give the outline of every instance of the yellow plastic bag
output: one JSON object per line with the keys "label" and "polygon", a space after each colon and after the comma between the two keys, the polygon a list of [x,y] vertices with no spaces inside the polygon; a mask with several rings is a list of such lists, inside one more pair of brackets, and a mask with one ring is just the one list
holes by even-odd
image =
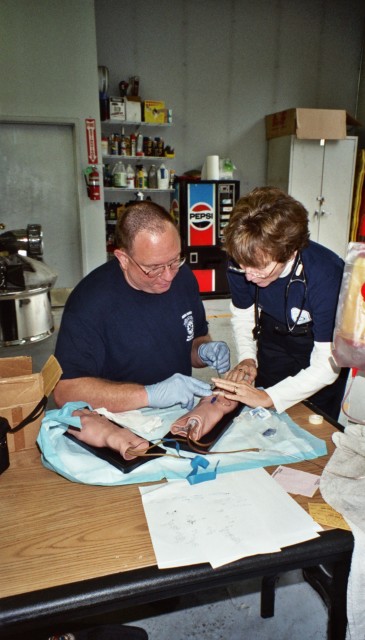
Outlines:
{"label": "yellow plastic bag", "polygon": [[332,354],[337,366],[356,368],[365,371],[365,243],[351,242],[348,247],[337,309]]}

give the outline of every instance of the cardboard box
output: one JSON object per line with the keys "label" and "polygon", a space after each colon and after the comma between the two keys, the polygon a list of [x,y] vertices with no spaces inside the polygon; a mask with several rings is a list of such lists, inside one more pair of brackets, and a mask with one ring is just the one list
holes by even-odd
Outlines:
{"label": "cardboard box", "polygon": [[126,121],[140,123],[142,119],[141,105],[140,98],[133,98],[133,99],[118,97],[110,97],[110,120],[114,120],[120,122]]}
{"label": "cardboard box", "polygon": [[142,113],[140,97],[136,96],[132,96],[127,98],[125,103],[126,107],[126,121],[140,123],[142,119]]}
{"label": "cardboard box", "polygon": [[265,120],[266,128],[266,139],[295,134],[299,139],[342,139],[346,138],[347,132],[347,126],[360,126],[360,123],[356,120],[344,110],[324,109],[292,108],[266,116]]}
{"label": "cardboard box", "polygon": [[121,97],[109,97],[109,110],[110,114],[109,116],[111,120],[124,121],[126,120],[126,112],[125,99]]}
{"label": "cardboard box", "polygon": [[[48,360],[40,373],[32,373],[32,357],[23,356],[19,357],[0,358],[0,415],[7,419],[11,428],[15,427],[30,414],[44,396],[49,397],[55,386],[60,378],[62,371],[58,362],[52,355]],[[14,434],[8,434],[7,438],[9,453],[35,447],[36,441],[44,411],[36,420]]]}
{"label": "cardboard box", "polygon": [[167,111],[165,108],[165,104],[163,101],[159,101],[146,100],[144,103],[144,121],[149,123],[160,124],[167,122]]}

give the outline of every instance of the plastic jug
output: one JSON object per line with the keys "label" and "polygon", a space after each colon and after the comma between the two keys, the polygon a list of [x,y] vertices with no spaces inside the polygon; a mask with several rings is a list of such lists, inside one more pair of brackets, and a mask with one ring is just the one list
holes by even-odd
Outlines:
{"label": "plastic jug", "polygon": [[158,185],[157,180],[157,173],[155,165],[151,165],[151,167],[148,173],[148,188],[153,189],[157,188]]}
{"label": "plastic jug", "polygon": [[115,165],[113,169],[112,174],[113,187],[119,188],[123,188],[127,186],[127,178],[125,168],[122,162],[118,161]]}
{"label": "plastic jug", "polygon": [[161,164],[157,171],[157,185],[158,189],[168,189],[169,187],[169,172],[166,168],[164,164]]}

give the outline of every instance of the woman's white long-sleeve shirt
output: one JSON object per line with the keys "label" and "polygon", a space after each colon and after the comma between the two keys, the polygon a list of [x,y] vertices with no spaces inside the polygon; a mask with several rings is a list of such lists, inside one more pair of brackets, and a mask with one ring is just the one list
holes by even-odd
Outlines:
{"label": "woman's white long-sleeve shirt", "polygon": [[[272,400],[276,410],[280,413],[297,403],[308,398],[325,386],[333,383],[338,377],[340,369],[335,367],[331,355],[331,342],[314,342],[310,358],[310,365],[294,376],[289,376],[278,383],[265,389]],[[256,342],[253,337],[252,331],[255,325],[255,309],[254,305],[244,309],[237,308],[231,302],[230,306],[232,331],[239,361],[246,359],[253,359],[257,364],[257,351]]]}

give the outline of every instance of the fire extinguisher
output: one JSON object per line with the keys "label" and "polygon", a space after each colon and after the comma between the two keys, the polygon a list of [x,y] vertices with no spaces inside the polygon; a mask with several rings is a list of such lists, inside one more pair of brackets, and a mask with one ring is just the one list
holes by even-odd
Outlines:
{"label": "fire extinguisher", "polygon": [[94,165],[88,174],[88,195],[91,200],[95,201],[100,200],[100,180],[99,173],[96,167]]}

